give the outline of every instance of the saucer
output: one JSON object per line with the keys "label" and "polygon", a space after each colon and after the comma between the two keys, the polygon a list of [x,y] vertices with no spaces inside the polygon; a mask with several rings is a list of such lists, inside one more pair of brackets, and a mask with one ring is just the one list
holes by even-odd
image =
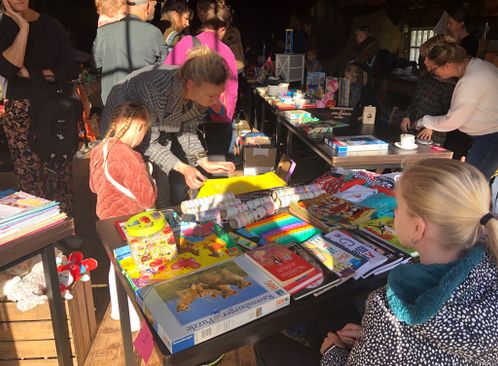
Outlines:
{"label": "saucer", "polygon": [[407,146],[403,146],[399,143],[401,142],[395,142],[394,144],[397,148],[405,150],[413,150],[418,148],[418,145],[414,143],[413,145]]}

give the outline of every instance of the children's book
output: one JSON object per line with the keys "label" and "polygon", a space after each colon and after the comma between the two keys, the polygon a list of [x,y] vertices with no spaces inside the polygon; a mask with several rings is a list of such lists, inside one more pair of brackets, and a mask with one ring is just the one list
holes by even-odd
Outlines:
{"label": "children's book", "polygon": [[415,250],[402,245],[395,233],[394,226],[394,219],[391,217],[381,217],[381,218],[370,220],[363,223],[358,226],[362,234],[366,235],[371,239],[379,241],[388,245],[399,251],[412,257],[418,257],[418,252]]}
{"label": "children's book", "polygon": [[306,85],[306,94],[310,96],[321,98],[324,93],[325,88],[325,84],[326,74],[323,72],[307,72]]}
{"label": "children's book", "polygon": [[366,258],[351,252],[340,246],[336,245],[333,241],[329,240],[321,235],[317,235],[312,238],[302,243],[303,247],[316,257],[328,270],[334,273],[344,281],[354,276],[357,271],[363,274],[367,270],[362,270],[362,268],[367,262]]}
{"label": "children's book", "polygon": [[321,233],[318,229],[306,222],[286,212],[282,212],[250,224],[248,224],[243,232],[253,237],[259,237],[259,243],[275,243],[287,245],[293,243],[300,243],[315,235]]}
{"label": "children's book", "polygon": [[388,150],[388,143],[375,137],[371,135],[358,135],[356,136],[342,136],[326,137],[324,140],[326,144],[327,144],[340,153],[347,152],[359,151],[380,150]]}
{"label": "children's book", "polygon": [[316,139],[323,139],[324,137],[333,135],[334,128],[342,127],[348,125],[342,122],[332,121],[320,121],[318,122],[313,122],[302,124],[300,128],[304,131],[309,138]]}
{"label": "children's book", "polygon": [[165,281],[145,288],[138,291],[137,300],[149,320],[168,349],[173,354],[208,340],[289,305],[290,298],[288,293],[243,255],[234,259],[170,281]]}
{"label": "children's book", "polygon": [[328,195],[323,195],[314,199],[301,201],[297,203],[291,203],[289,208],[290,212],[298,217],[311,223],[319,228],[323,231],[328,232],[341,227],[353,228],[363,222],[367,221],[375,211],[375,209],[360,206],[336,197]]}
{"label": "children's book", "polygon": [[41,211],[58,205],[57,201],[52,201],[39,197],[20,191],[1,197],[0,200],[0,226],[8,226],[13,222],[32,216],[34,216]]}
{"label": "children's book", "polygon": [[324,267],[317,259],[306,250],[304,248],[301,244],[296,244],[288,247],[295,253],[300,256],[312,265],[319,271],[321,272],[321,278],[318,279],[308,284],[301,289],[291,294],[294,300],[298,300],[300,299],[324,290],[324,289],[333,287],[339,283],[341,278],[338,275]]}
{"label": "children's book", "polygon": [[366,262],[361,267],[361,269],[357,269],[352,278],[356,279],[360,278],[369,271],[382,265],[389,259],[387,257],[358,239],[353,237],[350,233],[344,230],[335,230],[323,236],[327,239],[331,241],[334,245],[363,258]]}
{"label": "children's book", "polygon": [[249,259],[261,267],[263,271],[284,287],[294,282],[315,269],[312,265],[300,256],[296,254],[287,247],[276,244],[268,244],[244,253]]}
{"label": "children's book", "polygon": [[115,256],[119,265],[135,290],[143,287],[190,273],[212,265],[232,259],[242,253],[238,246],[234,243],[230,237],[221,227],[216,224],[211,222],[202,224],[187,222],[183,222],[179,224],[181,230],[177,242],[178,256],[167,264],[166,269],[152,276],[141,276],[131,255],[130,247],[128,245],[118,248],[114,252]]}

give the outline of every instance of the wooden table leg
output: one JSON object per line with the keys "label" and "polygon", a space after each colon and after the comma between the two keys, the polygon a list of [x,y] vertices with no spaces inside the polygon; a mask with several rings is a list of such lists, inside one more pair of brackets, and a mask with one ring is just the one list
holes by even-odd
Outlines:
{"label": "wooden table leg", "polygon": [[125,366],[135,366],[137,365],[134,354],[133,347],[129,314],[128,300],[126,292],[121,282],[116,274],[116,285],[118,298],[120,321],[122,338],[123,346],[123,353],[125,357]]}
{"label": "wooden table leg", "polygon": [[58,363],[63,366],[68,366],[73,365],[67,319],[65,308],[59,287],[59,282],[56,264],[54,247],[51,245],[42,250],[42,258],[44,269],[44,274],[46,279],[47,293],[51,315],[52,323],[55,339]]}

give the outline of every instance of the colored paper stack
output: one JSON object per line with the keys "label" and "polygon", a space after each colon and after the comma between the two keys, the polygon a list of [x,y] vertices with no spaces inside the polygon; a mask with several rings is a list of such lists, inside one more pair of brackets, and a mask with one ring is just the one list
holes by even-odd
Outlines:
{"label": "colored paper stack", "polygon": [[60,210],[59,203],[31,195],[21,191],[17,192],[11,190],[0,192],[0,245],[14,240],[44,230],[61,222],[68,216]]}

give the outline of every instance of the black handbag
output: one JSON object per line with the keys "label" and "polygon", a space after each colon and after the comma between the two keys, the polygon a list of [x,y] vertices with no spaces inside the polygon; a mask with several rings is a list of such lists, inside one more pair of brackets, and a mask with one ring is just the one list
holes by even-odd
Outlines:
{"label": "black handbag", "polygon": [[31,149],[44,161],[58,161],[71,160],[77,150],[79,141],[78,140],[79,132],[82,121],[83,110],[81,101],[78,95],[74,84],[57,81],[53,82],[46,81],[39,70],[30,71],[30,75],[32,90],[29,112],[30,119],[29,142]]}

